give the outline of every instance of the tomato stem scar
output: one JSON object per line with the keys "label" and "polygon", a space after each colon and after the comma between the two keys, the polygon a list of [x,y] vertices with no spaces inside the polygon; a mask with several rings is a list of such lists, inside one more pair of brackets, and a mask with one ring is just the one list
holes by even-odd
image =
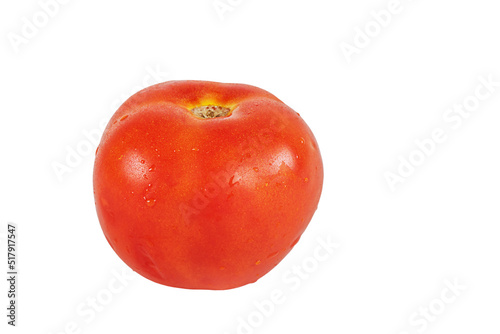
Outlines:
{"label": "tomato stem scar", "polygon": [[194,108],[190,110],[196,117],[203,119],[222,117],[226,116],[229,114],[230,110],[229,108],[216,105],[206,105],[202,106],[199,106]]}

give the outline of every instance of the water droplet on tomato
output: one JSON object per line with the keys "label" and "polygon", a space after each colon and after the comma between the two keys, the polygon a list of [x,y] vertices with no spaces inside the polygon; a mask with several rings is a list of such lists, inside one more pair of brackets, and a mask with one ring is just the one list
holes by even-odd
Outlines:
{"label": "water droplet on tomato", "polygon": [[230,179],[229,181],[229,185],[232,187],[239,184],[239,182],[234,182],[233,184],[234,176],[235,178],[234,174]]}
{"label": "water droplet on tomato", "polygon": [[267,257],[268,259],[273,257],[277,255],[278,254],[277,250],[276,252],[274,252],[268,255]]}
{"label": "water droplet on tomato", "polygon": [[302,145],[303,144],[305,143],[305,139],[302,137],[300,137],[300,141]]}
{"label": "water droplet on tomato", "polygon": [[253,170],[256,172],[260,171],[259,170],[259,168],[257,167],[253,167]]}
{"label": "water droplet on tomato", "polygon": [[145,163],[145,160],[143,160],[139,161],[143,164]]}
{"label": "water droplet on tomato", "polygon": [[156,166],[155,165],[151,165],[151,166],[148,170],[149,172],[153,172],[156,168]]}
{"label": "water droplet on tomato", "polygon": [[146,201],[146,205],[149,207],[153,207],[155,205],[156,201],[156,199],[147,199]]}

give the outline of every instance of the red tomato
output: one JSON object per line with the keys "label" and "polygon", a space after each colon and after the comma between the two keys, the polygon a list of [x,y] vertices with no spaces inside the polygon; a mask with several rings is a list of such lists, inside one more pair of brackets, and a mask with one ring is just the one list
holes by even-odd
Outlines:
{"label": "red tomato", "polygon": [[152,86],[137,93],[127,100],[112,117],[104,133],[96,155],[94,170],[94,192],[98,218],[108,242],[122,260],[136,272],[155,282],[174,287],[197,289],[230,289],[254,282],[278,264],[298,241],[316,210],[322,189],[323,167],[318,145],[311,131],[299,115],[270,93],[249,85],[194,81],[173,81]]}

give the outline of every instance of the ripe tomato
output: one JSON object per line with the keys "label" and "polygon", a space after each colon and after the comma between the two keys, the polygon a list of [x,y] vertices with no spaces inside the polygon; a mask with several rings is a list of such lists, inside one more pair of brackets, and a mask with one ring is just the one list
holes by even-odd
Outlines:
{"label": "ripe tomato", "polygon": [[175,287],[195,289],[230,289],[256,281],[279,263],[298,241],[316,210],[322,189],[323,167],[318,145],[311,131],[299,115],[270,93],[249,85],[194,81],[173,81],[152,86],[133,95],[115,113],[106,128],[96,154],[94,170],[94,193],[97,212],[102,229],[109,243],[121,259],[135,271],[154,282]]}

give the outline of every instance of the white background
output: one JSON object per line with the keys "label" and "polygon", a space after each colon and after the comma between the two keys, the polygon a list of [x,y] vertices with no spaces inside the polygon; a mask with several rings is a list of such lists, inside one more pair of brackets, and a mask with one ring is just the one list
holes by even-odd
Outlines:
{"label": "white background", "polygon": [[[0,74],[0,228],[2,272],[6,272],[5,232],[8,221],[18,225],[19,292],[18,328],[6,326],[7,281],[1,283],[1,333],[372,333],[499,333],[500,293],[499,193],[500,89],[497,85],[464,120],[445,121],[448,109],[465,100],[472,104],[481,77],[500,82],[499,6],[495,1],[403,0],[382,29],[371,13],[390,8],[390,0],[364,1],[221,0],[231,8],[221,14],[215,9],[213,0],[171,1],[62,1],[45,23],[41,4],[35,0],[3,1],[0,6],[1,51]],[[86,155],[89,142],[83,132],[98,133],[100,121],[109,119],[119,103],[143,86],[155,82],[149,72],[155,72],[159,81],[190,79],[248,83],[269,90],[302,115],[317,137],[325,164],[325,184],[319,208],[303,237],[286,259],[257,283],[229,291],[192,291],[161,286],[129,272],[104,239],[96,216],[92,190],[93,151]],[[419,157],[415,141],[429,139],[437,128],[447,136],[393,191],[386,180],[387,172],[397,173],[401,158]],[[320,262],[313,256],[320,244],[318,240],[335,240],[341,246]],[[84,151],[63,176],[56,174],[53,166],[66,165],[70,150]],[[268,301],[273,291],[283,293],[282,303],[270,306]],[[342,50],[348,43],[358,51],[347,58]],[[370,28],[369,44],[358,32]],[[29,31],[26,21],[39,24],[38,31]],[[123,271],[127,278],[123,284],[113,278]],[[459,284],[455,295],[446,285]],[[99,311],[93,310],[89,302],[95,298]],[[310,272],[301,278],[292,269]],[[268,306],[261,312],[255,303]]]}

